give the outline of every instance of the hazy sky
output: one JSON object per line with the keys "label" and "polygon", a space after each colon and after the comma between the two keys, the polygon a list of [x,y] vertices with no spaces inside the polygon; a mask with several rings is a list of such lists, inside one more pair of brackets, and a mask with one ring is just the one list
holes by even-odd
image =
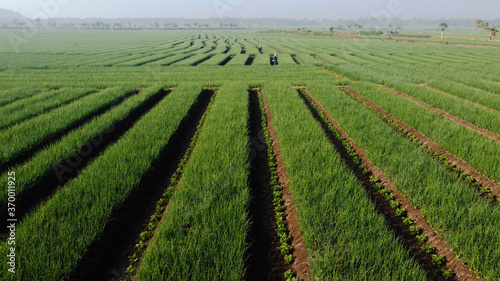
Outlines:
{"label": "hazy sky", "polygon": [[415,17],[444,18],[457,17],[495,19],[500,18],[500,0],[475,1],[471,0],[356,0],[350,1],[342,0],[269,0],[143,0],[139,1],[135,0],[0,0],[0,8],[18,11],[29,18],[66,17],[102,17],[107,18],[130,17],[180,17],[184,18],[231,17],[260,17],[299,18],[356,19],[360,17],[378,17],[383,14],[405,19]]}

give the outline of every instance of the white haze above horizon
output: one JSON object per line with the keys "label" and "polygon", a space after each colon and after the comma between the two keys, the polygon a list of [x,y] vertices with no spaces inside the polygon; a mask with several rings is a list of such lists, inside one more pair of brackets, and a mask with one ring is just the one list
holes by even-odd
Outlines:
{"label": "white haze above horizon", "polygon": [[215,18],[219,17],[264,18],[329,19],[353,19],[375,17],[395,17],[403,19],[420,18],[438,19],[443,18],[469,18],[496,19],[500,18],[500,1],[496,0],[477,1],[465,0],[361,0],[348,1],[332,0],[328,1],[320,0],[299,1],[295,0],[276,0],[272,1],[256,0],[190,0],[186,1],[176,0],[145,0],[139,1],[123,0],[0,0],[0,8],[16,11],[29,18],[63,18],[67,17],[84,18],[94,17],[103,18]]}

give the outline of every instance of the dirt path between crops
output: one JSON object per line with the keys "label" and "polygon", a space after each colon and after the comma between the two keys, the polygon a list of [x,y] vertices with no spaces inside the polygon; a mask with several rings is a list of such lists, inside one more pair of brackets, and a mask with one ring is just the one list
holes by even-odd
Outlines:
{"label": "dirt path between crops", "polygon": [[456,117],[440,109],[434,107],[413,97],[412,97],[397,90],[388,87],[382,84],[381,86],[399,96],[409,100],[438,114],[443,117],[448,119],[462,126],[474,131],[495,141],[500,143],[500,135],[490,131],[468,122],[462,119]]}
{"label": "dirt path between crops", "polygon": [[491,112],[496,114],[500,114],[500,111],[493,109],[478,103],[462,98],[446,92],[432,87],[428,85],[425,83],[420,83],[419,85],[431,90],[445,95],[453,98],[460,101],[465,102],[470,104],[475,105]]}
{"label": "dirt path between crops", "polygon": [[248,211],[250,219],[250,227],[247,237],[247,243],[249,247],[246,254],[247,266],[245,281],[255,281],[278,280],[283,279],[284,274],[287,270],[292,269],[292,264],[285,264],[284,255],[279,251],[280,241],[276,231],[276,226],[273,199],[273,194],[270,183],[271,176],[268,161],[268,149],[261,121],[262,115],[259,102],[259,94],[258,90],[249,90],[249,120],[248,124],[249,132],[249,142],[250,152],[248,157],[248,161],[250,165],[250,171],[248,179],[250,192],[252,199]]}
{"label": "dirt path between crops", "polygon": [[289,234],[292,238],[293,256],[294,260],[293,267],[297,274],[297,278],[304,281],[313,280],[310,266],[307,260],[308,256],[308,252],[305,245],[303,235],[300,230],[300,226],[297,220],[297,211],[293,202],[293,196],[288,184],[289,179],[284,162],[281,155],[281,151],[279,146],[277,134],[273,124],[271,112],[266,100],[264,90],[261,90],[261,93],[265,109],[265,115],[267,120],[268,126],[272,141],[272,147],[276,157],[277,166],[279,181],[282,188],[282,193],[284,202],[287,225],[289,232]]}
{"label": "dirt path between crops", "polygon": [[47,136],[45,139],[39,141],[38,143],[34,144],[30,147],[23,150],[14,156],[10,159],[0,164],[0,173],[6,172],[8,168],[19,165],[27,161],[32,158],[35,154],[39,152],[52,143],[55,143],[61,139],[72,131],[83,125],[91,120],[100,116],[122,103],[129,98],[140,93],[139,89],[137,89],[117,98],[113,101],[107,104],[102,106],[86,116],[85,116],[64,128],[60,129],[59,131]]}
{"label": "dirt path between crops", "polygon": [[483,186],[490,189],[495,197],[500,197],[500,184],[485,176],[483,174],[476,170],[469,164],[443,149],[436,143],[426,136],[421,133],[416,129],[412,128],[390,114],[380,107],[347,86],[339,87],[339,88],[347,92],[367,105],[402,128],[406,132],[408,132],[419,140],[434,152],[439,154],[447,158],[449,162],[456,166],[473,178]]}
{"label": "dirt path between crops", "polygon": [[301,65],[305,65],[295,56],[291,56],[292,58],[296,63],[296,64]]}
{"label": "dirt path between crops", "polygon": [[312,57],[324,65],[328,65],[329,64],[325,62],[317,57],[313,55]]}
{"label": "dirt path between crops", "polygon": [[275,50],[278,54],[282,54],[282,52],[276,48],[270,45],[268,45],[269,47]]}

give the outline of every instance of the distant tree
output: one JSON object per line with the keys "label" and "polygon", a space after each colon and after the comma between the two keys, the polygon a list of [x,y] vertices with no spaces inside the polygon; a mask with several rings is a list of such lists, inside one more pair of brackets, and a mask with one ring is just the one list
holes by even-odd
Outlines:
{"label": "distant tree", "polygon": [[489,23],[482,20],[476,20],[477,27],[480,28],[484,29],[489,32],[489,41],[491,41],[493,36],[497,37],[496,36],[499,31],[498,28],[499,26],[492,27]]}
{"label": "distant tree", "polygon": [[445,22],[441,23],[439,24],[441,25],[439,25],[441,29],[441,39],[444,39],[444,32],[448,27],[447,23],[443,23]]}

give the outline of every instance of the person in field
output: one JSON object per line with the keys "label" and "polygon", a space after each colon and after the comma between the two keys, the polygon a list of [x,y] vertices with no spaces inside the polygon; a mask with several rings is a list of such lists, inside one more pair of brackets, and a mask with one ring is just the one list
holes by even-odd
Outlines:
{"label": "person in field", "polygon": [[277,53],[275,53],[273,57],[273,63],[274,65],[278,65],[278,60]]}
{"label": "person in field", "polygon": [[262,53],[262,45],[260,44],[259,43],[258,48],[260,53]]}

